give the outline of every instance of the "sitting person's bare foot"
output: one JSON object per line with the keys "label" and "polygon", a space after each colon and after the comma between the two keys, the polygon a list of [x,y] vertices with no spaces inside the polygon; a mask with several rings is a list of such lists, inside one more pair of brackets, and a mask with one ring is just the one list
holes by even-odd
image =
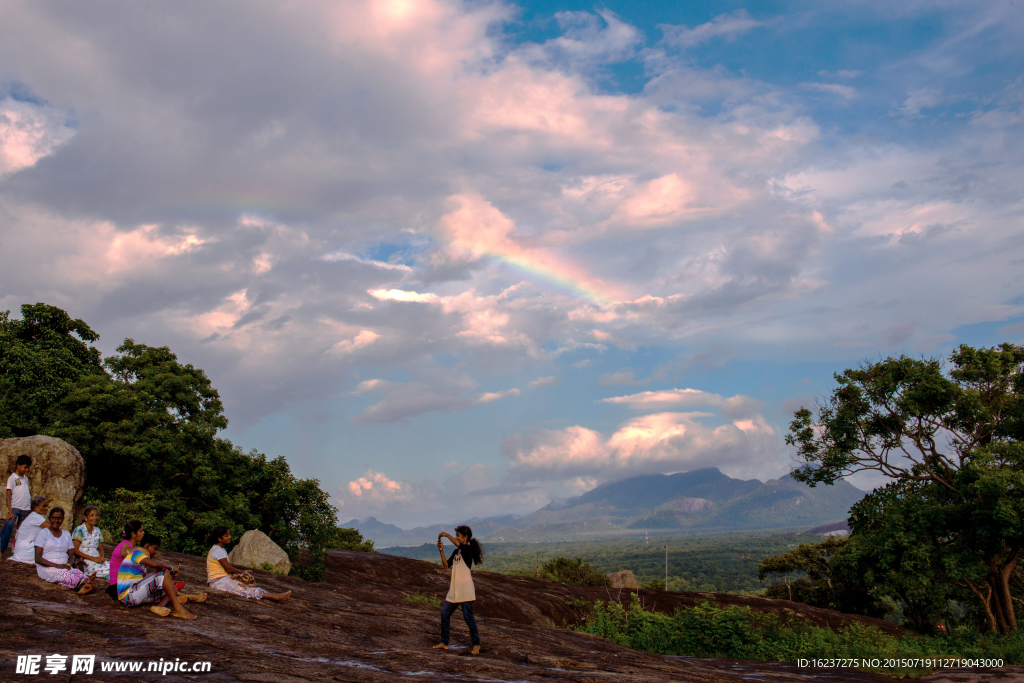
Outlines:
{"label": "sitting person's bare foot", "polygon": [[438,649],[447,650],[449,649],[447,644],[443,643],[439,643],[435,645],[432,649]]}
{"label": "sitting person's bare foot", "polygon": [[193,614],[184,609],[183,610],[171,612],[171,616],[186,620],[193,620],[197,618],[196,615]]}
{"label": "sitting person's bare foot", "polygon": [[479,655],[480,653],[480,645],[474,645],[470,653],[472,655]]}
{"label": "sitting person's bare foot", "polygon": [[292,591],[290,590],[284,593],[283,593],[279,599],[279,602],[283,602],[289,599],[292,593]]}
{"label": "sitting person's bare foot", "polygon": [[187,602],[200,603],[205,602],[207,598],[207,594],[185,594],[179,593],[178,596],[182,604],[186,604]]}
{"label": "sitting person's bare foot", "polygon": [[151,612],[161,617],[165,617],[171,614],[171,609],[166,607],[156,606],[152,606],[150,609]]}
{"label": "sitting person's bare foot", "polygon": [[94,582],[91,576],[77,591],[79,595],[84,595],[90,593],[94,588]]}

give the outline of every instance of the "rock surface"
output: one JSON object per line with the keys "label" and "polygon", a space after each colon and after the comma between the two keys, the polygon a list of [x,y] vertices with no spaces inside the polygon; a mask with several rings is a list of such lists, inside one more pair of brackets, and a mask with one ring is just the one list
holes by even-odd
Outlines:
{"label": "rock surface", "polygon": [[627,570],[606,574],[610,580],[612,588],[619,589],[637,589],[639,586],[636,578],[632,571]]}
{"label": "rock surface", "polygon": [[[733,683],[744,681],[803,683],[891,683],[891,678],[848,670],[813,671],[788,664],[659,656],[635,652],[600,638],[560,628],[579,618],[565,602],[577,599],[629,600],[629,591],[577,587],[474,570],[477,615],[483,642],[482,657],[467,658],[468,633],[459,615],[452,619],[452,650],[445,652],[430,649],[438,640],[439,609],[421,603],[424,597],[444,597],[450,578],[437,564],[373,553],[332,552],[325,582],[315,584],[256,570],[257,584],[272,591],[294,590],[293,599],[283,604],[247,600],[212,591],[206,604],[188,606],[199,618],[192,622],[156,617],[143,608],[125,608],[99,592],[82,597],[38,579],[32,566],[0,561],[0,680],[22,680],[14,674],[17,655],[93,654],[98,658],[93,676],[45,675],[51,681],[168,681],[297,683],[307,681],[357,681],[363,683],[403,681],[626,683],[654,682]],[[157,673],[101,673],[100,663],[161,660],[211,661],[211,673],[161,676]],[[985,673],[945,670],[918,681],[954,683],[1022,680],[1024,666]],[[179,576],[192,591],[205,585],[205,558],[161,552],[159,559],[182,566]],[[640,596],[649,607],[668,612],[707,596],[640,590]],[[718,595],[718,600],[778,611],[801,608],[795,603]],[[808,615],[820,623],[847,624],[857,619],[825,610],[808,610]]]}
{"label": "rock surface", "polygon": [[[35,436],[6,439],[0,439],[0,465],[3,469],[3,481],[14,471],[16,458],[22,454],[32,457],[32,464],[28,475],[31,495],[43,495],[47,497],[50,507],[59,506],[65,510],[64,529],[73,530],[79,519],[85,482],[85,463],[80,453],[73,446],[62,440],[54,437],[35,435]],[[7,513],[6,496],[0,499],[0,512],[5,518]]]}
{"label": "rock surface", "polygon": [[291,564],[287,554],[273,541],[263,533],[257,530],[245,531],[236,547],[229,554],[229,561],[232,565],[240,567],[260,568],[264,563],[268,563],[276,574],[286,575],[290,572]]}

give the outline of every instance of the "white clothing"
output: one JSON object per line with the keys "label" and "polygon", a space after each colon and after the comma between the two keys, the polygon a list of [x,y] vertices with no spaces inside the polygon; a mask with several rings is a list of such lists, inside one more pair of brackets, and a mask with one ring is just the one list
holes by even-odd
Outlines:
{"label": "white clothing", "polygon": [[470,569],[464,561],[460,552],[454,554],[450,564],[451,568],[451,578],[450,589],[445,599],[451,603],[458,603],[475,601],[475,590]]}
{"label": "white clothing", "polygon": [[232,578],[227,576],[209,581],[208,584],[211,588],[241,596],[247,598],[261,599],[266,593],[263,589],[253,586],[242,586]]}
{"label": "white clothing", "polygon": [[[54,537],[50,529],[40,529],[35,538],[34,546],[43,549],[43,559],[55,564],[63,565],[69,563],[68,550],[72,547],[71,534],[62,529],[59,537]],[[41,571],[49,568],[36,564],[38,577],[48,580],[50,572]]]}
{"label": "white clothing", "polygon": [[42,515],[33,511],[23,521],[16,535],[13,555],[8,559],[14,561],[30,564],[34,564],[35,560],[34,542],[38,532],[42,531],[39,525],[47,521]]}
{"label": "white clothing", "polygon": [[11,507],[16,509],[27,510],[31,510],[31,495],[29,491],[29,483],[27,474],[23,476],[19,477],[16,473],[12,473],[8,478],[6,488],[12,491]]}

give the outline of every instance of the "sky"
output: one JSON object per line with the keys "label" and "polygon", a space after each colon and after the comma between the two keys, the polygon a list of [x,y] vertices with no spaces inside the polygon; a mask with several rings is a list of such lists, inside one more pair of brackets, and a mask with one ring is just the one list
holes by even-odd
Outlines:
{"label": "sky", "polygon": [[[784,440],[794,410],[829,395],[835,372],[894,354],[943,358],[960,344],[1024,343],[1024,136],[1024,16],[1021,2],[743,2],[351,0],[343,2],[0,2],[0,311],[45,301],[89,322],[108,355],[126,338],[172,349],[182,361],[204,369],[224,399],[229,439],[243,448],[286,457],[297,476],[318,478],[345,520],[371,516],[407,527],[532,510],[614,479],[714,466],[731,476],[765,480],[785,475],[796,463]],[[879,481],[860,474],[851,483],[868,489]]]}

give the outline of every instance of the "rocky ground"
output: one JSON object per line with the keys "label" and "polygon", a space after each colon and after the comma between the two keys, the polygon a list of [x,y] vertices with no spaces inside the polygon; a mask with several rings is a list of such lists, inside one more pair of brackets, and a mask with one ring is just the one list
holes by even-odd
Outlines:
{"label": "rocky ground", "polygon": [[[891,681],[884,676],[850,671],[815,672],[786,664],[658,656],[631,651],[599,638],[561,628],[579,617],[566,603],[578,599],[628,599],[628,591],[573,587],[539,580],[474,571],[478,600],[475,606],[483,642],[482,657],[468,657],[468,634],[459,614],[453,618],[452,650],[445,652],[430,649],[437,641],[439,609],[407,599],[419,596],[443,597],[448,587],[448,574],[435,564],[381,554],[333,552],[325,582],[314,584],[257,571],[258,584],[272,591],[293,590],[293,599],[281,605],[212,592],[207,603],[190,607],[199,617],[193,622],[157,617],[144,608],[127,609],[100,592],[82,597],[38,579],[32,566],[2,561],[0,569],[0,681],[31,680],[38,677],[15,674],[16,655],[49,654],[96,654],[98,659],[93,675],[40,674],[52,681],[140,681],[163,680],[291,682],[308,681],[355,681],[369,683],[388,681],[564,681],[599,683],[634,681],[732,682],[737,681]],[[101,673],[100,662],[158,661],[211,661],[210,673]],[[719,595],[718,600],[772,610],[800,609],[818,623],[838,625],[853,618],[788,602]],[[941,671],[919,680],[940,683],[1024,680],[1024,667],[1008,667],[994,672]],[[192,591],[205,585],[205,558],[166,553],[160,559],[183,566],[179,577]],[[646,606],[668,611],[695,602],[699,594],[639,591]],[[875,624],[896,632],[899,628],[871,619]]]}

